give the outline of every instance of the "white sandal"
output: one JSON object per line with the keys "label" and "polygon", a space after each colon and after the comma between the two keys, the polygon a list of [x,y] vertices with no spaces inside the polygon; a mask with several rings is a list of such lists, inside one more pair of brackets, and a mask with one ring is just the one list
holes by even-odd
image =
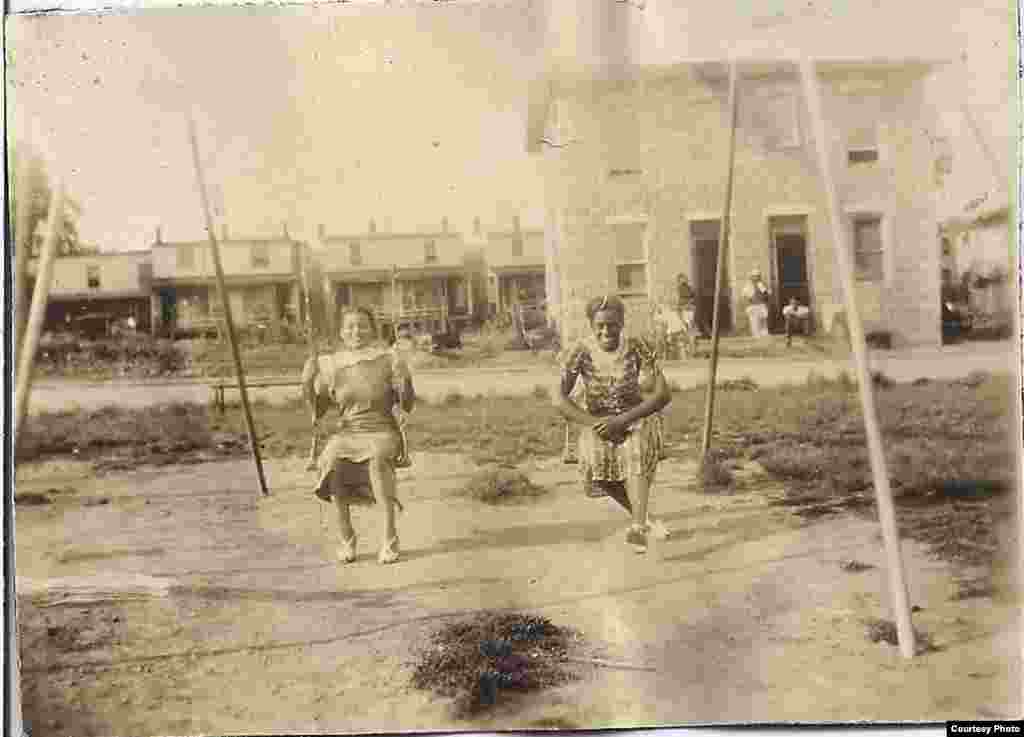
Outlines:
{"label": "white sandal", "polygon": [[655,539],[666,540],[671,537],[671,530],[662,522],[649,514],[646,527],[649,532]]}
{"label": "white sandal", "polygon": [[354,535],[348,540],[343,539],[337,550],[337,558],[343,563],[350,563],[355,561],[357,556],[356,549],[357,537]]}
{"label": "white sandal", "polygon": [[395,562],[400,558],[399,541],[397,536],[390,538],[379,553],[378,560],[380,564],[390,564]]}

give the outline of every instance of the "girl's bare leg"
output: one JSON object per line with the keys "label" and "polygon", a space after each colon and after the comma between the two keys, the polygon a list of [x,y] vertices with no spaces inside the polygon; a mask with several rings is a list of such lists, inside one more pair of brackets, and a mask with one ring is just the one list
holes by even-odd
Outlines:
{"label": "girl's bare leg", "polygon": [[337,495],[334,496],[335,505],[337,509],[339,528],[342,540],[350,540],[356,535],[351,520],[350,506],[348,502]]}
{"label": "girl's bare leg", "polygon": [[627,487],[629,495],[629,499],[632,510],[633,524],[638,527],[646,527],[648,516],[648,502],[650,490],[650,479],[643,477],[631,477],[627,480]]}
{"label": "girl's bare leg", "polygon": [[647,551],[647,503],[649,494],[650,480],[642,477],[630,477],[627,482],[632,510],[633,523],[627,533],[626,542],[633,547],[636,552],[643,553]]}
{"label": "girl's bare leg", "polygon": [[340,536],[340,544],[337,551],[337,556],[342,563],[350,563],[356,560],[356,535],[352,525],[350,507],[348,501],[335,494],[334,499],[337,510]]}
{"label": "girl's bare leg", "polygon": [[386,547],[397,535],[395,516],[395,509],[393,501],[396,483],[394,470],[390,462],[382,459],[374,458],[369,461],[370,480],[374,495],[384,516],[384,542]]}

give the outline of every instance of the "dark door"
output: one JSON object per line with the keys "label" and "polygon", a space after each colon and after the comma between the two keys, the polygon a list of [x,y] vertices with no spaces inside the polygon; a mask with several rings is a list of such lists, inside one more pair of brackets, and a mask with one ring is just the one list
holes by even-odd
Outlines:
{"label": "dark door", "polygon": [[172,288],[162,288],[159,293],[160,305],[160,319],[162,328],[168,335],[173,336],[176,328],[177,308],[177,302],[175,290]]}
{"label": "dark door", "polygon": [[811,296],[807,255],[806,218],[802,217],[777,218],[772,223],[772,246],[774,253],[773,266],[774,306],[772,324],[775,329],[783,329],[781,314],[782,309],[794,296],[804,306],[811,307]]}
{"label": "dark door", "polygon": [[[694,273],[693,285],[696,301],[696,320],[699,328],[705,336],[710,336],[712,331],[714,299],[719,247],[719,221],[695,221],[690,224],[692,250],[692,261]],[[732,330],[732,317],[728,269],[726,264],[723,273],[722,291],[719,302],[719,322],[721,331],[726,332]]]}

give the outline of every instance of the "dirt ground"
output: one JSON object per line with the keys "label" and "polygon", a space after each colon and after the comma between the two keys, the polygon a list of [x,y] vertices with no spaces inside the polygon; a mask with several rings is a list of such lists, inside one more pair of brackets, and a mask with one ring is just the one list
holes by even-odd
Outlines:
{"label": "dirt ground", "polygon": [[[706,495],[693,486],[694,467],[676,460],[663,465],[653,507],[675,532],[639,557],[624,546],[625,516],[609,501],[584,498],[571,468],[552,461],[525,470],[551,493],[523,505],[491,507],[451,494],[475,469],[456,455],[418,455],[400,483],[407,510],[399,521],[405,558],[397,565],[381,568],[374,559],[380,523],[371,509],[357,515],[361,558],[349,567],[333,562],[334,518],[307,490],[311,479],[299,459],[268,464],[272,497],[258,499],[253,470],[244,460],[98,476],[87,465],[70,461],[20,469],[18,492],[44,491],[52,503],[18,507],[16,519],[25,716],[35,736],[57,735],[379,731],[442,729],[583,728],[734,721],[936,720],[1020,715],[1019,601],[1008,575],[986,597],[955,600],[955,572],[911,542],[904,547],[916,626],[931,636],[939,650],[905,661],[893,646],[868,641],[863,620],[889,617],[878,526],[849,515],[809,522],[774,504],[782,491],[754,480],[755,490],[726,496]],[[409,686],[413,654],[434,628],[466,612],[505,607],[534,612],[581,631],[586,643],[572,660],[582,679],[564,687],[507,701],[492,713],[471,722],[455,721],[448,704]],[[92,602],[54,603],[57,580],[124,592]],[[852,559],[875,567],[851,574],[841,564]],[[150,590],[149,596],[127,596],[132,587]]]}

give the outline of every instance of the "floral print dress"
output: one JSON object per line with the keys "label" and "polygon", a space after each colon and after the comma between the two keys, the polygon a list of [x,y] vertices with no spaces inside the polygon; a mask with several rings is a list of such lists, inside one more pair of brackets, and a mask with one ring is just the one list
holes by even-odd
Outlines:
{"label": "floral print dress", "polygon": [[[610,353],[602,349],[592,337],[580,341],[564,355],[561,368],[562,388],[582,410],[599,417],[611,417],[625,412],[642,403],[644,393],[652,391],[660,369],[655,353],[644,341],[623,336],[617,350]],[[603,486],[622,483],[631,477],[641,477],[653,482],[658,462],[663,457],[663,436],[661,416],[656,413],[631,423],[624,439],[620,442],[601,440],[590,426],[581,428],[579,439],[579,465],[589,494],[592,485]]]}

